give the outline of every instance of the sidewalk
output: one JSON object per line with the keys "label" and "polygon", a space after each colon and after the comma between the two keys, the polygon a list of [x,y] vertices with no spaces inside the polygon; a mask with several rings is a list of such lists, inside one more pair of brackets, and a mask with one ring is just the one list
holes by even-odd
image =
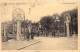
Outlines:
{"label": "sidewalk", "polygon": [[22,40],[17,41],[17,40],[12,39],[6,42],[2,42],[2,50],[19,50],[24,48],[35,44],[41,42],[37,39],[38,40],[33,39],[35,40],[28,40],[30,41],[25,40],[21,41]]}

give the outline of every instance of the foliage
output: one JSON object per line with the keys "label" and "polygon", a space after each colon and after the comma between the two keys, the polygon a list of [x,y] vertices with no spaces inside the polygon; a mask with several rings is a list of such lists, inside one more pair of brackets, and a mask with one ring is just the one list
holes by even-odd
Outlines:
{"label": "foliage", "polygon": [[[72,31],[76,31],[74,32],[78,33],[78,14],[77,16],[78,12],[77,13],[78,9],[76,7],[75,9],[62,12],[59,16],[59,14],[54,14],[51,16],[43,16],[40,21],[41,25],[48,30],[53,30],[51,29],[57,30],[61,30],[59,31],[63,33],[64,31],[64,24],[65,18],[64,16],[67,12],[71,17],[71,22],[70,23],[71,27],[70,27]],[[55,23],[57,16],[60,21],[58,22],[59,21],[56,22]],[[74,24],[73,25],[73,23],[74,23]]]}
{"label": "foliage", "polygon": [[[74,30],[77,34],[78,32],[78,9],[76,8],[72,10],[65,11],[61,14],[61,18],[63,18],[63,20],[64,22],[64,17],[65,19],[64,14],[67,13],[71,16],[71,22],[70,22],[72,33]],[[62,20],[61,20],[61,21],[62,21]]]}
{"label": "foliage", "polygon": [[52,16],[45,16],[41,18],[40,22],[42,26],[48,30],[50,30],[52,28],[54,20]]}

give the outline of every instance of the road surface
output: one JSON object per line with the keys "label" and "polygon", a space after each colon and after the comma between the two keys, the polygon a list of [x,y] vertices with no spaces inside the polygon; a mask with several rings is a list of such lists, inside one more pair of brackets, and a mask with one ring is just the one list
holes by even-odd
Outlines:
{"label": "road surface", "polygon": [[78,42],[77,38],[74,38],[62,37],[57,38],[59,37],[35,37],[36,40],[37,38],[40,42],[31,46],[27,47],[21,50],[74,50],[78,49],[78,44],[77,40]]}

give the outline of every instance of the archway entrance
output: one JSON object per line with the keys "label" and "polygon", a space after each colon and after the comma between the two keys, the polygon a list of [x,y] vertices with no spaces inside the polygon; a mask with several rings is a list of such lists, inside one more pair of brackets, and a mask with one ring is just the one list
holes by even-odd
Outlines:
{"label": "archway entrance", "polygon": [[71,29],[70,31],[70,26],[71,16],[67,13],[63,16],[65,17],[64,28],[64,32],[65,36],[69,37],[71,33],[70,34]]}
{"label": "archway entrance", "polygon": [[[24,11],[23,13],[22,9],[18,8],[16,9],[14,9],[12,19],[13,19],[13,35],[15,31],[15,23],[14,22],[16,22],[16,28],[17,26],[16,31],[17,31],[16,38],[17,40],[21,40],[22,37],[24,39],[21,33],[21,21],[23,21],[24,20],[25,22],[25,16]],[[24,28],[25,30],[25,27]]]}

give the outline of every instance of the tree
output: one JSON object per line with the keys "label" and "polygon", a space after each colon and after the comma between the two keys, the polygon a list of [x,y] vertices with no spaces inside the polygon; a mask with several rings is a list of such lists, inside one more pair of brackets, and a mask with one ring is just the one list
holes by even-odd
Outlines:
{"label": "tree", "polygon": [[77,34],[78,32],[78,9],[76,9],[78,8],[74,9],[70,12],[71,18],[71,23],[73,27],[74,32]]}
{"label": "tree", "polygon": [[77,35],[78,31],[78,9],[76,7],[75,9],[62,12],[61,14],[61,18],[63,18],[63,20],[60,20],[64,22],[65,17],[64,16],[65,13],[68,13],[71,17],[71,23],[70,21],[71,28],[70,28],[72,32],[72,34],[74,30]]}
{"label": "tree", "polygon": [[45,30],[49,30],[52,29],[53,24],[54,20],[52,16],[45,16],[41,18],[40,22],[43,27],[47,29]]}
{"label": "tree", "polygon": [[60,16],[57,14],[53,14],[54,24],[53,23],[54,27],[54,30],[60,30]]}

